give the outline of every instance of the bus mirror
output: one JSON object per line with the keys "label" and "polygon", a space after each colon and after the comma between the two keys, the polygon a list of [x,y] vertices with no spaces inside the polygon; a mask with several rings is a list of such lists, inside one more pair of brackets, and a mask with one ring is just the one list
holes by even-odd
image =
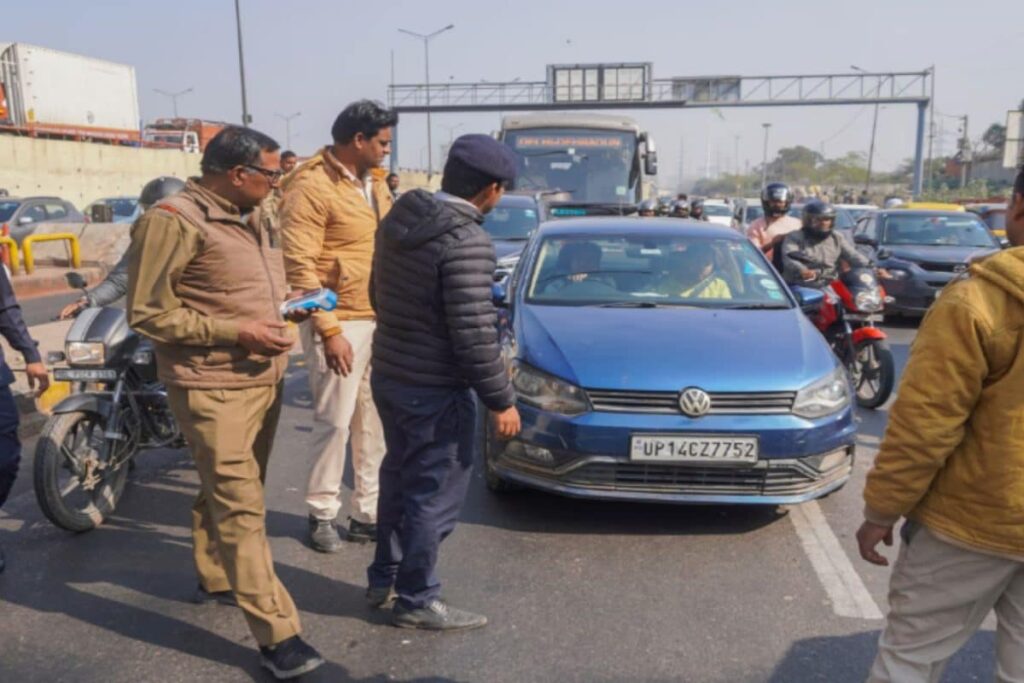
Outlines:
{"label": "bus mirror", "polygon": [[652,176],[657,174],[657,153],[653,150],[648,150],[645,156],[645,175]]}

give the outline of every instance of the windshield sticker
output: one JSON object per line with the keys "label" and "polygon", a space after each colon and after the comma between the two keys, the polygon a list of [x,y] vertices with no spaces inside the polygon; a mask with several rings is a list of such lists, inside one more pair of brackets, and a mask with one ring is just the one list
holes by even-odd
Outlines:
{"label": "windshield sticker", "polygon": [[774,290],[779,288],[778,282],[768,278],[763,278],[759,282],[763,288],[770,290]]}
{"label": "windshield sticker", "polygon": [[524,213],[526,217],[533,218],[537,215],[535,211],[531,209],[525,209]]}
{"label": "windshield sticker", "polygon": [[617,186],[616,189],[616,195],[619,196],[626,196],[629,189],[625,186]]}

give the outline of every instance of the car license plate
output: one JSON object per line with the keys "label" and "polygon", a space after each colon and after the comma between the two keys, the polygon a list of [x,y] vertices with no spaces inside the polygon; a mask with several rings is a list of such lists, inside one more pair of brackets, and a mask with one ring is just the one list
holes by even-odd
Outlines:
{"label": "car license plate", "polygon": [[755,464],[759,459],[759,443],[757,437],[741,436],[719,436],[697,435],[690,436],[672,435],[644,435],[631,437],[630,457],[631,461],[656,462],[678,462],[711,464],[718,463],[741,464]]}
{"label": "car license plate", "polygon": [[58,381],[116,381],[118,372],[113,369],[89,369],[67,368],[58,368],[54,370],[54,379]]}

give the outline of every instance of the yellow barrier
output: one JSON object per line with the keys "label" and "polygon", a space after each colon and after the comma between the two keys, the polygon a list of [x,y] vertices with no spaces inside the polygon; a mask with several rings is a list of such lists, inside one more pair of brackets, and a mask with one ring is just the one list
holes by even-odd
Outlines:
{"label": "yellow barrier", "polygon": [[11,273],[16,274],[20,266],[19,251],[16,240],[8,236],[0,236],[0,245],[4,245],[9,248]]}
{"label": "yellow barrier", "polygon": [[38,242],[61,241],[66,241],[70,242],[71,256],[71,263],[72,267],[77,268],[81,267],[80,244],[76,235],[69,233],[55,233],[51,234],[36,234],[25,237],[22,244],[25,272],[30,274],[34,271],[33,245]]}

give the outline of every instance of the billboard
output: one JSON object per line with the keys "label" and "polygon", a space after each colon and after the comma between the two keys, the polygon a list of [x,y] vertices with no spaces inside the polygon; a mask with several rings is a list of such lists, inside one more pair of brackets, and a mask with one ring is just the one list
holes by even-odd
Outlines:
{"label": "billboard", "polygon": [[1011,111],[1007,113],[1006,134],[1003,163],[1004,168],[1015,168],[1024,163],[1024,111]]}
{"label": "billboard", "polygon": [[643,101],[650,98],[652,65],[648,63],[611,63],[599,64],[549,65],[547,84],[552,94],[552,101],[560,103],[573,102],[630,102]]}
{"label": "billboard", "polygon": [[741,77],[735,76],[717,77],[681,77],[672,79],[672,99],[690,102],[735,102],[740,100],[740,89]]}

